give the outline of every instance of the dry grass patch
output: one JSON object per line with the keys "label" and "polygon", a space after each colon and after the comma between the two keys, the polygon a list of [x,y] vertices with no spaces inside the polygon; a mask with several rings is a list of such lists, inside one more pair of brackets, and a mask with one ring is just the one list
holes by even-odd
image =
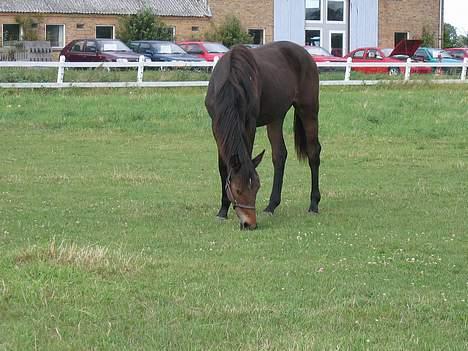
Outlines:
{"label": "dry grass patch", "polygon": [[123,248],[112,250],[107,247],[96,245],[79,246],[77,243],[67,243],[63,241],[58,244],[54,238],[47,247],[41,247],[34,245],[25,249],[16,256],[15,260],[17,264],[25,264],[35,262],[44,262],[48,264],[78,267],[90,271],[115,271],[123,273],[132,273],[141,271],[147,264],[152,264],[153,260],[142,252],[136,255],[132,255],[125,252]]}

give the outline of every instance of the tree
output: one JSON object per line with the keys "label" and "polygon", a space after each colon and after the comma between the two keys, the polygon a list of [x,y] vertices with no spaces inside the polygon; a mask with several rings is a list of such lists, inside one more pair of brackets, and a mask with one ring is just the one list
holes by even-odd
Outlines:
{"label": "tree", "polygon": [[447,48],[455,47],[457,43],[457,39],[458,39],[456,30],[454,26],[448,23],[444,23],[444,35],[443,39],[444,47]]}
{"label": "tree", "polygon": [[41,21],[40,17],[32,17],[24,15],[17,15],[15,18],[16,23],[18,23],[22,29],[22,34],[21,39],[23,40],[30,41],[34,41],[38,40],[38,34],[37,29],[38,25]]}
{"label": "tree", "polygon": [[433,47],[435,43],[435,36],[433,32],[429,32],[431,31],[426,27],[428,26],[424,26],[423,25],[421,38],[422,42],[421,46],[426,47]]}
{"label": "tree", "polygon": [[172,30],[163,23],[150,9],[143,9],[137,13],[123,18],[120,24],[120,28],[117,35],[122,41],[127,42],[134,40],[172,40]]}
{"label": "tree", "polygon": [[205,34],[205,38],[210,41],[222,42],[225,46],[230,47],[236,44],[247,44],[252,43],[253,39],[248,33],[242,26],[240,21],[236,16],[231,15],[226,17],[224,22],[218,27],[213,25],[212,30]]}

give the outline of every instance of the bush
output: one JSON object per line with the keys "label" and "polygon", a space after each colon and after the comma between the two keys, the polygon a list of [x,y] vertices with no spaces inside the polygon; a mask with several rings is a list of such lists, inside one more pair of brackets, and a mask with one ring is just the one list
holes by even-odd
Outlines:
{"label": "bush", "polygon": [[243,28],[240,21],[237,17],[233,16],[228,16],[222,24],[218,27],[214,25],[210,31],[206,33],[205,38],[210,41],[222,42],[225,46],[230,47],[236,44],[247,44],[252,43],[253,39],[251,35]]}
{"label": "bush", "polygon": [[172,32],[150,9],[144,9],[136,14],[125,17],[121,20],[120,29],[117,35],[119,39],[125,42],[128,42],[132,40],[172,40]]}

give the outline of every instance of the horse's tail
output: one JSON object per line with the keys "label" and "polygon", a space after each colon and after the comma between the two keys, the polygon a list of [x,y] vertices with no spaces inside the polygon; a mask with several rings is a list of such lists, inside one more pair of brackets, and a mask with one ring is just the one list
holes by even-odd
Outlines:
{"label": "horse's tail", "polygon": [[295,149],[299,160],[305,160],[307,157],[307,140],[305,131],[302,120],[301,119],[295,107],[294,118],[294,133]]}

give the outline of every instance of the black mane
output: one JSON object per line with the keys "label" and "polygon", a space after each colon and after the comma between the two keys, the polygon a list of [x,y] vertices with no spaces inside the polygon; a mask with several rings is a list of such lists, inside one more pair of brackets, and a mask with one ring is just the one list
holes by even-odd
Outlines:
{"label": "black mane", "polygon": [[249,128],[255,129],[256,125],[256,116],[259,104],[258,97],[259,93],[257,84],[258,68],[255,60],[249,49],[243,46],[236,46],[222,59],[225,64],[218,64],[215,69],[224,78],[221,82],[217,83],[215,97],[216,105],[216,109],[213,120],[213,128],[223,159],[228,163],[232,156],[237,157],[241,165],[249,164],[251,155],[248,150],[252,148],[246,134]]}

